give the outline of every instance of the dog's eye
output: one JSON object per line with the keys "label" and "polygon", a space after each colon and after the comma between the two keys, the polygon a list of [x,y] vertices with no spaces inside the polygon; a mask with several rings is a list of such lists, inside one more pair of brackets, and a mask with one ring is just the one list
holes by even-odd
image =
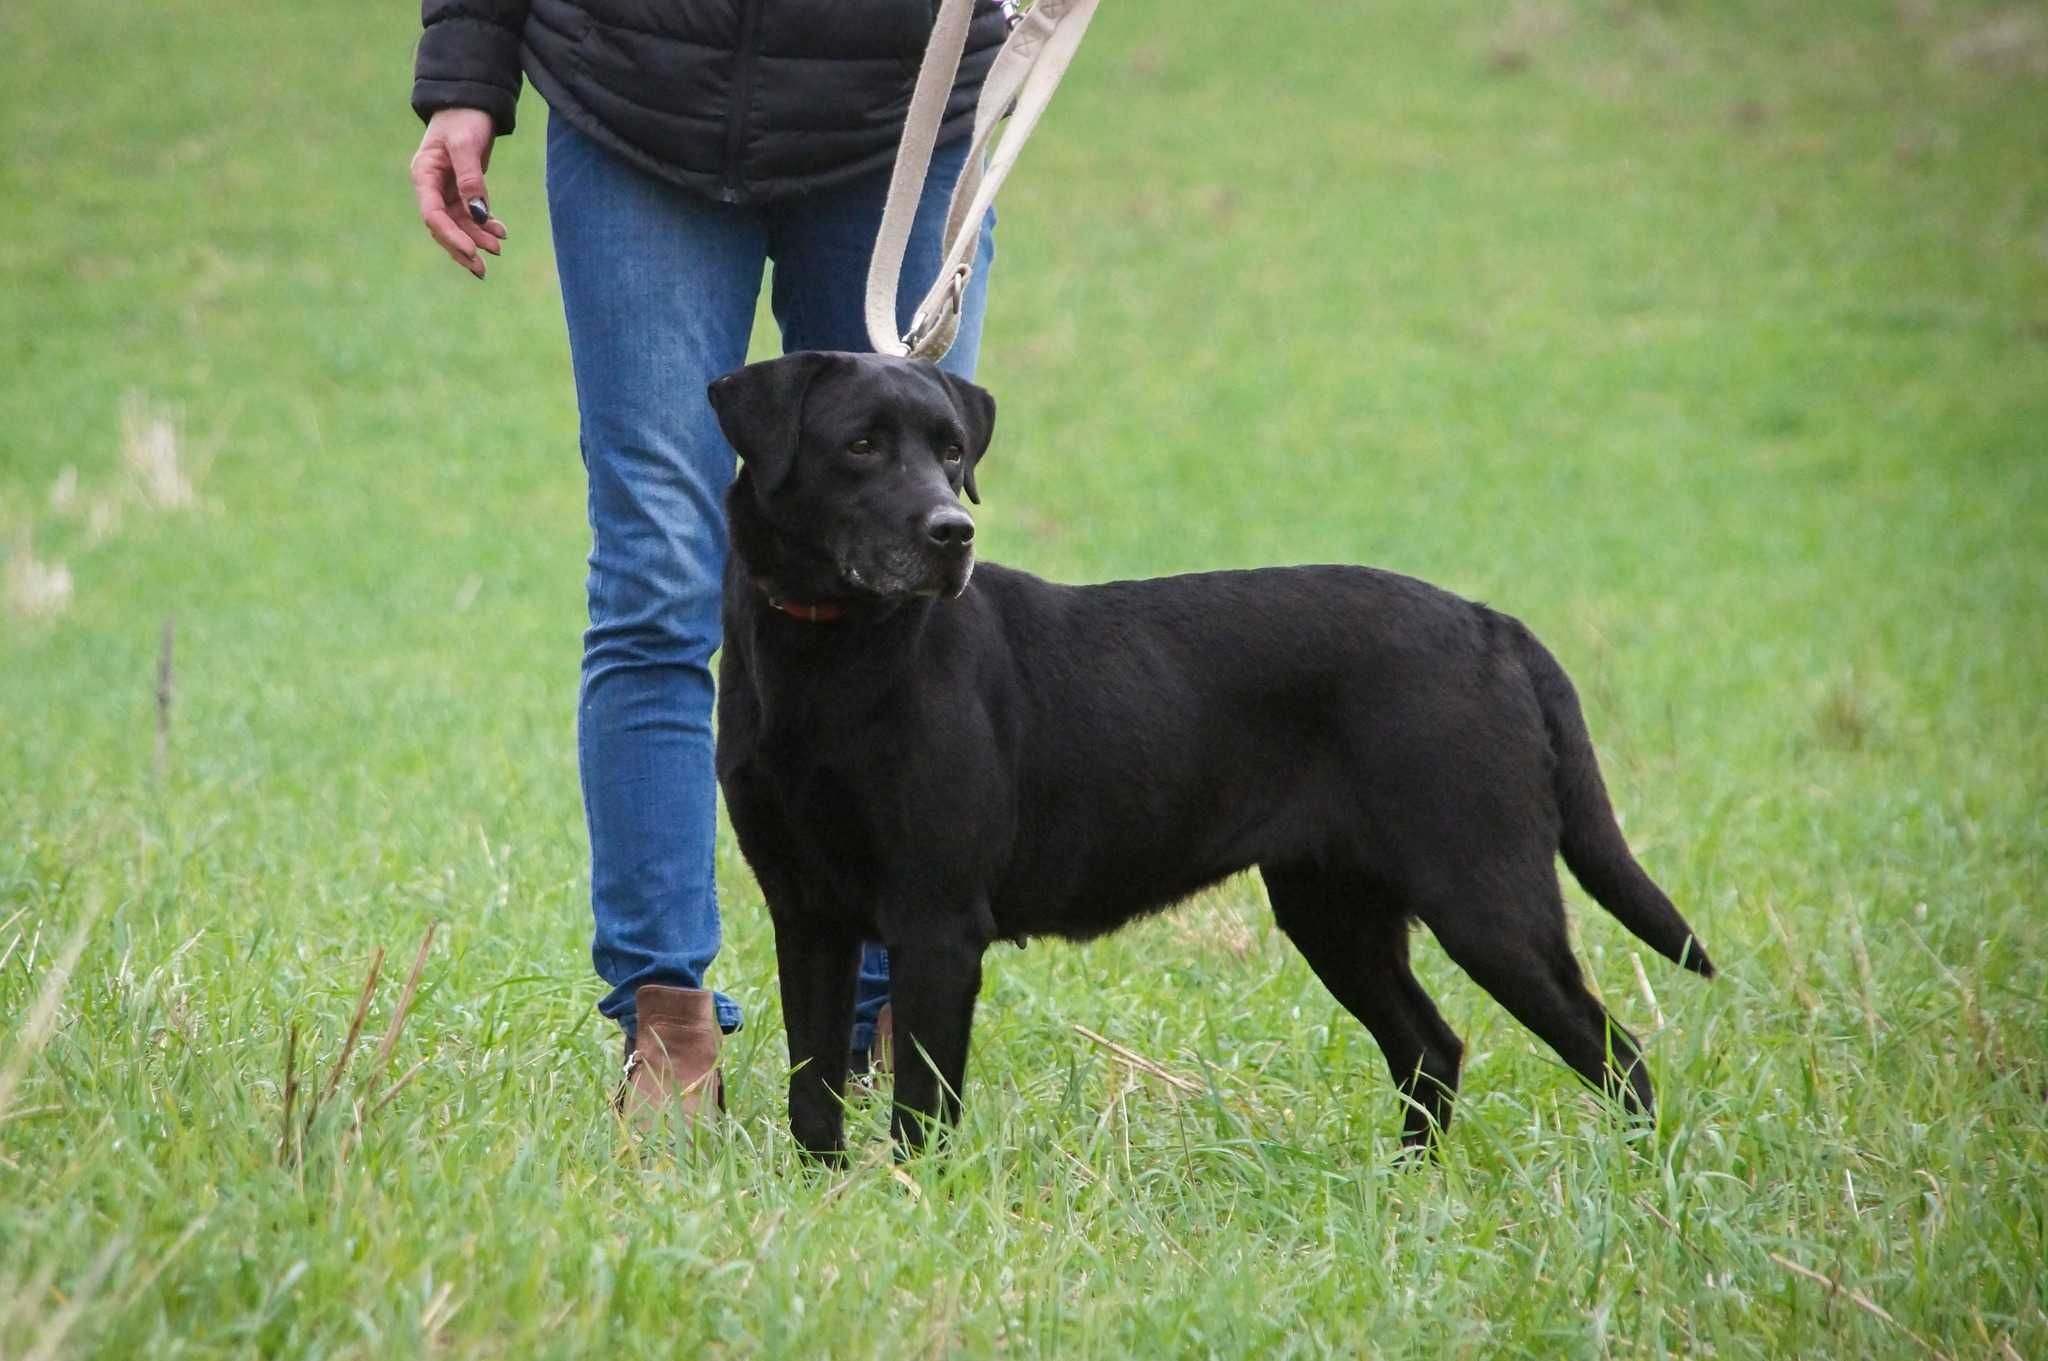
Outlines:
{"label": "dog's eye", "polygon": [[943,452],[943,460],[949,464],[958,464],[964,456],[963,449],[958,444],[947,446]]}
{"label": "dog's eye", "polygon": [[875,451],[872,441],[865,439],[857,439],[848,446],[848,452],[859,457],[865,457],[872,456]]}

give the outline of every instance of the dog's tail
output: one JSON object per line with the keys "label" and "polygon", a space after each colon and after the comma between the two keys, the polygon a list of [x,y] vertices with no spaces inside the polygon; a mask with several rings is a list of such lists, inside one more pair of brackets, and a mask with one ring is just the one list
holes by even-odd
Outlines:
{"label": "dog's tail", "polygon": [[1561,816],[1561,851],[1566,864],[1584,889],[1628,929],[1655,950],[1699,975],[1710,978],[1717,972],[1698,939],[1671,901],[1638,863],[1617,824],[1574,688],[1560,664],[1532,633],[1516,623],[1522,659],[1533,686],[1553,748],[1555,792]]}

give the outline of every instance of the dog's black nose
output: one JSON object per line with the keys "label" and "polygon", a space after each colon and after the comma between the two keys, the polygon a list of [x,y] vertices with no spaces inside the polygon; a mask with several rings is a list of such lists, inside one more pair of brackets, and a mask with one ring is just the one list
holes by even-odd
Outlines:
{"label": "dog's black nose", "polygon": [[956,507],[941,507],[931,512],[925,519],[924,528],[929,541],[942,551],[953,553],[963,552],[971,546],[974,535],[974,522],[966,512]]}

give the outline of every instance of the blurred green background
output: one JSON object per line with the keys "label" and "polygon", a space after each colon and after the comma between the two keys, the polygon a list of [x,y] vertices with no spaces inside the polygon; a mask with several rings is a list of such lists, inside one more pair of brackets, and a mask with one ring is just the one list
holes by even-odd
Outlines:
{"label": "blurred green background", "polygon": [[[1275,934],[1250,882],[1112,941],[993,960],[958,1157],[893,1175],[881,1153],[836,1185],[797,1169],[781,1127],[781,1036],[759,897],[735,853],[721,860],[729,944],[716,979],[751,1008],[732,1060],[733,1118],[709,1151],[632,1152],[604,1112],[616,1051],[595,1013],[572,727],[586,536],[571,387],[540,183],[542,106],[530,93],[490,172],[510,248],[481,285],[450,264],[418,226],[404,172],[420,129],[407,108],[414,7],[11,0],[0,13],[0,1017],[0,1348],[121,1355],[732,1354],[1524,1354],[1869,1352],[2034,1355],[2045,1349],[2043,808],[2048,806],[2048,8],[1945,0],[1197,5],[1111,0],[1004,197],[982,377],[1002,406],[978,515],[987,556],[1067,581],[1261,563],[1360,560],[1426,577],[1526,618],[1575,674],[1631,837],[1729,973],[1710,990],[1665,968],[1575,897],[1590,971],[1652,1050],[1665,1126],[1640,1148],[1433,950],[1420,967],[1470,1046],[1464,1112],[1440,1170],[1389,1167],[1397,1115],[1378,1055]],[[284,1037],[331,1064],[374,948],[403,965],[430,919],[441,933],[393,1067],[427,1067],[363,1132],[337,1111],[295,1168],[276,1159]],[[1178,1104],[1075,1035],[1081,1022],[1209,1084],[1209,1100]],[[153,693],[164,620],[176,624],[173,725],[159,764]],[[1890,1324],[1772,1262],[1773,1253],[1867,1293]],[[81,922],[79,963],[42,1027],[33,1010]]]}

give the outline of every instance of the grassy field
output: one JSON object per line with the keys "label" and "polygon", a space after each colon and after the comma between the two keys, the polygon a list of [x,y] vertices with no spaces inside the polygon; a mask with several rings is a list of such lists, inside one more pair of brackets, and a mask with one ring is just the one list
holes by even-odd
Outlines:
{"label": "grassy field", "polygon": [[[418,229],[402,174],[418,130],[405,106],[416,6],[15,0],[0,9],[0,562],[0,1354],[11,1356],[1800,1356],[2048,1356],[2048,621],[2048,10],[1946,1],[1195,6],[1114,0],[1006,196],[984,373],[1004,413],[981,479],[988,555],[1068,581],[1262,562],[1361,560],[1423,575],[1525,617],[1576,674],[1630,835],[1726,971],[1709,986],[1661,963],[1575,893],[1575,928],[1596,987],[1647,1043],[1664,1102],[1655,1131],[1626,1129],[1424,940],[1417,968],[1467,1042],[1466,1097],[1439,1166],[1396,1166],[1397,1108],[1377,1050],[1276,933],[1253,881],[1105,942],[992,955],[962,1131],[950,1156],[892,1169],[873,1100],[850,1173],[808,1170],[783,1130],[783,1041],[758,891],[731,849],[720,864],[729,942],[716,979],[751,1009],[729,1052],[730,1121],[685,1147],[635,1148],[606,1110],[617,1044],[595,1013],[572,725],[586,534],[568,367],[540,196],[538,100],[492,170],[512,249],[481,286],[450,265]],[[385,974],[340,1087],[306,1128],[379,950]],[[438,929],[394,1051],[376,1056],[427,925]],[[169,740],[156,750],[159,639],[177,621]],[[1098,1049],[1077,1024],[1148,1056],[1193,1092]],[[283,1140],[288,1036],[300,1090]]]}

